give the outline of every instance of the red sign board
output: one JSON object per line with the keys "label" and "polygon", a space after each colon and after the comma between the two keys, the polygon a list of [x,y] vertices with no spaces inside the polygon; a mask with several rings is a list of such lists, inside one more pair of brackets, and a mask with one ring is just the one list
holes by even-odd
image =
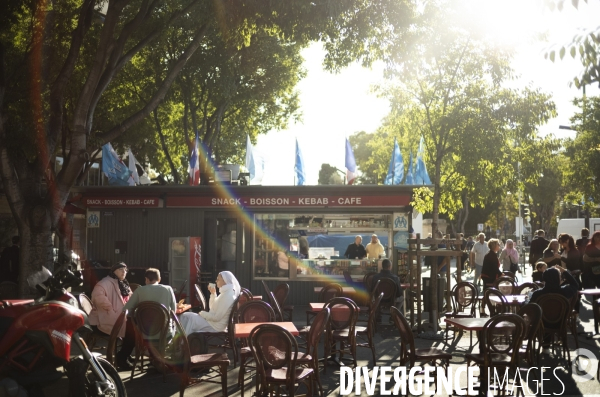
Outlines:
{"label": "red sign board", "polygon": [[167,197],[167,207],[200,207],[223,208],[241,207],[256,208],[350,208],[373,207],[397,207],[410,205],[411,195],[370,196],[362,195],[334,196],[327,195],[325,196],[275,196],[213,197]]}
{"label": "red sign board", "polygon": [[97,208],[150,208],[159,206],[159,198],[143,197],[104,197],[100,198],[86,197],[84,200],[86,207]]}

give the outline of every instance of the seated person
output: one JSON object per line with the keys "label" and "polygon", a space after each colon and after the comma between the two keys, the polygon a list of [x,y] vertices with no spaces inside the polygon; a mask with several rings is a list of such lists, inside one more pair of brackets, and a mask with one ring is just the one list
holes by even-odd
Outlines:
{"label": "seated person", "polygon": [[394,281],[396,285],[396,308],[401,309],[404,301],[403,290],[400,284],[399,277],[391,272],[391,261],[388,259],[384,259],[382,262],[382,268],[380,272],[373,276],[371,283],[371,290],[373,290],[378,281],[384,278],[390,279]]}
{"label": "seated person", "polygon": [[[136,290],[125,305],[124,309],[128,310],[131,316],[133,311],[139,303],[148,301],[160,303],[172,311],[176,311],[176,303],[173,290],[170,286],[159,284],[161,278],[159,270],[154,268],[148,268],[145,273],[145,285]],[[117,363],[120,368],[127,367],[126,361],[131,354],[135,345],[135,340],[132,335],[126,333],[121,349],[117,354]],[[169,340],[174,334],[174,324],[170,323],[168,338]],[[161,335],[153,335],[148,339],[159,339]],[[132,323],[128,320],[127,324]]]}
{"label": "seated person", "polygon": [[[543,274],[543,280],[545,283],[544,287],[533,292],[531,299],[532,304],[537,302],[543,295],[555,293],[562,295],[569,300],[578,293],[578,284],[571,274],[563,268],[559,266],[547,269]],[[549,352],[550,336],[545,336],[542,344],[544,353],[548,354]],[[566,282],[561,286],[561,279],[564,278]]]}
{"label": "seated person", "polygon": [[[131,296],[132,292],[128,282],[125,277],[127,273],[127,265],[123,262],[119,262],[112,267],[108,276],[99,281],[95,286],[92,292],[91,300],[93,304],[93,308],[89,316],[89,322],[95,330],[109,336],[115,323]],[[119,369],[131,369],[131,365],[126,361],[134,347],[134,341],[135,331],[131,322],[126,322],[126,327],[122,328],[118,336],[125,338],[120,351],[117,354],[117,365]]]}
{"label": "seated person", "polygon": [[186,335],[196,332],[221,332],[225,331],[228,325],[229,316],[234,303],[241,291],[241,287],[238,281],[232,273],[228,271],[223,271],[217,276],[216,285],[220,293],[217,297],[216,288],[209,286],[209,290],[211,294],[209,302],[210,311],[202,311],[198,314],[194,313],[185,313],[181,315],[180,321]]}
{"label": "seated person", "polygon": [[367,255],[365,248],[362,244],[362,238],[360,235],[356,235],[354,243],[348,245],[343,257],[350,259],[363,259]]}
{"label": "seated person", "polygon": [[547,263],[548,267],[552,267],[557,265],[561,265],[562,260],[561,256],[559,252],[559,244],[557,239],[552,239],[545,250],[543,252],[543,261]]}
{"label": "seated person", "polygon": [[488,247],[490,251],[484,256],[483,264],[481,274],[481,278],[484,284],[484,290],[488,288],[488,284],[492,284],[502,273],[499,268],[500,268],[500,264],[497,253],[500,249],[499,240],[495,239],[490,239],[488,242]]}
{"label": "seated person", "polygon": [[543,282],[543,274],[544,272],[547,268],[547,264],[543,261],[539,260],[536,264],[536,269],[537,270],[532,273],[532,281],[535,282]]}

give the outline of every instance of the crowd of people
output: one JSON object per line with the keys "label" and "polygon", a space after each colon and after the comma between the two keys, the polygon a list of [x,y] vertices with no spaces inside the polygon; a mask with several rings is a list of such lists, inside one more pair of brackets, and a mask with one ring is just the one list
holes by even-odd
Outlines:
{"label": "crowd of people", "polygon": [[[145,285],[138,288],[133,293],[126,277],[128,270],[126,263],[120,262],[112,267],[109,274],[95,285],[91,297],[93,308],[89,316],[89,321],[95,331],[109,335],[121,312],[128,309],[129,316],[141,302],[155,302],[160,303],[172,311],[176,311],[177,305],[173,289],[167,285],[160,284],[161,279],[159,270],[154,268],[147,269],[145,273]],[[227,321],[234,302],[241,291],[240,285],[232,272],[224,271],[218,274],[216,281],[216,286],[210,286],[210,310],[197,313],[185,313],[181,315],[180,320],[187,335],[196,332],[222,332],[227,326]],[[129,370],[133,367],[130,358],[135,346],[135,330],[131,321],[126,321],[126,326],[121,329],[119,337],[124,338],[120,349],[116,355],[116,362],[119,370]],[[170,323],[168,333],[168,339],[174,335],[174,324]]]}

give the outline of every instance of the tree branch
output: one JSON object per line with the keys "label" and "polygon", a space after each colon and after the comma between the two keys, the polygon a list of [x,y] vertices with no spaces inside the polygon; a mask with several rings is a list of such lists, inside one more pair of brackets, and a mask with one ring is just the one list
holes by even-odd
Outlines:
{"label": "tree branch", "polygon": [[183,68],[189,59],[199,47],[206,31],[207,25],[204,25],[196,34],[194,38],[180,57],[171,69],[161,85],[157,91],[147,104],[141,109],[129,117],[119,125],[114,127],[106,133],[98,135],[101,142],[110,142],[118,137],[126,131],[149,115],[153,109],[157,107],[164,97],[179,73]]}

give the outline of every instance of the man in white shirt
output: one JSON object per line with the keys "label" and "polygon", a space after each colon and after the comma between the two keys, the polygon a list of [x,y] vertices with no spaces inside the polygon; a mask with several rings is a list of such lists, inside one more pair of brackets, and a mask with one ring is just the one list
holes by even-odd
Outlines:
{"label": "man in white shirt", "polygon": [[367,245],[365,249],[367,254],[367,258],[370,259],[377,259],[381,256],[385,256],[385,250],[382,244],[380,243],[376,234],[372,234],[371,238],[371,242]]}
{"label": "man in white shirt", "polygon": [[481,273],[483,266],[483,261],[485,256],[489,251],[488,245],[485,241],[485,233],[480,233],[477,238],[479,240],[474,244],[470,254],[470,260],[472,264],[475,264],[475,270],[474,283],[478,284],[479,280],[481,277]]}

